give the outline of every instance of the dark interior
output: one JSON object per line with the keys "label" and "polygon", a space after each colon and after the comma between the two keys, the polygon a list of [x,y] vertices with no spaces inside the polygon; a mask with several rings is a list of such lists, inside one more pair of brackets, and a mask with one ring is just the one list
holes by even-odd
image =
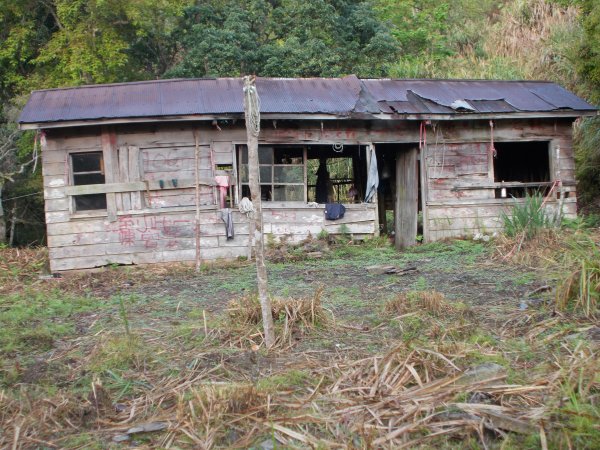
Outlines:
{"label": "dark interior", "polygon": [[[494,182],[502,182],[541,183],[550,181],[549,150],[549,143],[546,141],[534,142],[501,142],[495,144],[496,154],[493,161],[494,169]],[[526,186],[522,187],[506,187],[506,197],[524,197],[527,193],[541,192],[545,191],[546,186]],[[504,194],[499,188],[496,193],[496,197],[500,199]]]}

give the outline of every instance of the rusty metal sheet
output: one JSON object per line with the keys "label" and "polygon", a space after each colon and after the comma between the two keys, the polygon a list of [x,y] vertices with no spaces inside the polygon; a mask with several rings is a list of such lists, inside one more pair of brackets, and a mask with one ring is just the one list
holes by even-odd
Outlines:
{"label": "rusty metal sheet", "polygon": [[353,111],[358,101],[361,88],[361,81],[354,75],[337,79],[314,78],[300,79],[278,79],[258,78],[256,84],[261,103],[261,111],[265,113],[317,113],[348,115]]}
{"label": "rusty metal sheet", "polygon": [[[353,75],[342,78],[329,79],[321,78],[257,78],[262,113],[301,114],[327,114],[345,116],[367,113],[402,114],[470,114],[464,110],[456,111],[451,106],[465,102],[473,105],[478,112],[492,113],[521,112],[541,112],[567,109],[593,111],[593,107],[556,84],[546,82],[524,81],[517,82],[509,81],[359,79]],[[163,80],[46,90],[33,92],[19,119],[19,123],[41,123],[66,121],[198,115],[243,114],[242,78],[220,78],[216,79],[197,79]]]}
{"label": "rusty metal sheet", "polygon": [[[575,110],[594,110],[593,107],[563,88],[553,83],[541,81],[506,81],[484,80],[420,80],[368,79],[363,82],[376,100],[389,102],[396,101],[402,102],[409,101],[415,103],[410,95],[411,91],[422,100],[427,100],[440,106],[449,108],[455,101],[474,101],[489,102],[480,106],[486,110],[480,112],[508,112],[512,111],[529,112],[542,112],[568,108]],[[446,112],[442,109],[424,102],[426,108],[420,113],[441,113]],[[492,109],[495,104],[499,109]]]}
{"label": "rusty metal sheet", "polygon": [[507,112],[513,112],[518,111],[504,100],[469,100],[468,103],[477,111],[481,113],[500,112],[506,113]]}
{"label": "rusty metal sheet", "polygon": [[390,110],[388,111],[384,111],[382,108],[382,112],[394,112],[401,114],[417,114],[421,113],[421,108],[420,108],[412,103],[407,101],[392,101],[388,102],[378,102],[384,105]]}
{"label": "rusty metal sheet", "polygon": [[531,92],[538,96],[543,100],[553,105],[559,109],[568,109],[581,110],[588,109],[590,105],[575,95],[559,85],[549,83],[545,84],[540,84],[530,88]]}

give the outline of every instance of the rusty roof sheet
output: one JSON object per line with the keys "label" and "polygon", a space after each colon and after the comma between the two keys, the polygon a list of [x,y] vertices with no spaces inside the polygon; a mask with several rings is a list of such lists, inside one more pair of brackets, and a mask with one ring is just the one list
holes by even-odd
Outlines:
{"label": "rusty roof sheet", "polygon": [[[553,83],[534,81],[440,80],[360,79],[353,75],[342,78],[257,78],[257,87],[261,102],[261,112],[267,114],[323,114],[348,117],[369,114],[406,115],[423,115],[527,112],[532,113],[570,110],[577,111],[595,111],[594,107],[563,88]],[[243,114],[242,78],[219,78],[215,79],[193,79],[163,80],[33,91],[19,119],[22,124],[114,119],[162,117],[238,115]]]}
{"label": "rusty roof sheet", "polygon": [[[445,113],[443,107],[452,109],[452,105],[458,100],[466,101],[474,108],[474,112],[489,113],[524,112],[544,112],[567,109],[581,111],[594,110],[594,107],[555,83],[536,81],[459,80],[407,80],[380,79],[376,80],[363,80],[368,89],[378,102],[416,102],[410,98],[412,93],[427,106],[420,112],[426,115],[428,109],[430,113]],[[435,104],[434,108],[429,108],[430,102]]]}

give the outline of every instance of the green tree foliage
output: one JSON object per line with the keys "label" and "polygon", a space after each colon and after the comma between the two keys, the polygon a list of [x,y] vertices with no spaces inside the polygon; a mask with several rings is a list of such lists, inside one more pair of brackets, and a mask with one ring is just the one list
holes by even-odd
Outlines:
{"label": "green tree foliage", "polygon": [[201,2],[188,10],[181,31],[182,54],[180,63],[169,72],[167,76],[236,76],[249,73],[265,76],[339,76],[352,73],[365,77],[386,75],[388,66],[394,61],[398,50],[394,38],[378,19],[369,3],[344,0],[316,0],[312,1],[292,0],[272,1],[258,0]]}
{"label": "green tree foliage", "polygon": [[[574,3],[581,3],[581,20],[583,31],[578,47],[574,63],[583,82],[578,89],[578,93],[600,106],[600,2],[593,0],[584,0],[580,1],[574,0]],[[577,128],[575,133],[577,173],[579,184],[579,194],[584,207],[600,211],[600,116],[584,119]]]}
{"label": "green tree foliage", "polygon": [[35,68],[34,61],[38,54],[40,48],[47,43],[53,32],[57,30],[54,10],[45,3],[38,0],[24,0],[20,1],[8,0],[0,0],[0,115],[2,110],[2,106],[14,96],[23,90],[26,81]]}

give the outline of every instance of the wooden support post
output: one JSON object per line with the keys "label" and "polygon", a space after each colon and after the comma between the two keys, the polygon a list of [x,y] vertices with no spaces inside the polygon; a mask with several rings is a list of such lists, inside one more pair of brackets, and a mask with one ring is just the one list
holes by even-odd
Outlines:
{"label": "wooden support post", "polygon": [[[118,179],[118,175],[119,171],[117,163],[117,159],[116,136],[115,131],[104,126],[101,131],[101,140],[103,153],[105,176],[105,184],[117,183]],[[117,220],[116,215],[117,210],[116,193],[106,193],[107,209],[107,216],[109,221],[113,222]]]}
{"label": "wooden support post", "polygon": [[415,244],[417,231],[418,195],[417,154],[417,149],[413,148],[409,150],[398,152],[396,156],[396,192],[395,225],[395,242],[396,248],[400,250]]}
{"label": "wooden support post", "polygon": [[200,212],[200,183],[199,168],[200,154],[199,133],[197,129],[194,130],[195,152],[195,205],[196,209],[195,222],[195,263],[196,271],[200,270],[201,263],[200,246],[200,223],[201,219]]}
{"label": "wooden support post", "polygon": [[421,199],[422,224],[423,230],[423,242],[429,242],[429,232],[428,209],[428,188],[427,165],[427,147],[425,144],[420,151],[419,158],[420,175]]}
{"label": "wooden support post", "polygon": [[268,294],[268,283],[264,252],[264,237],[261,192],[259,182],[258,138],[260,130],[260,117],[259,104],[254,77],[246,76],[244,80],[244,102],[247,134],[249,179],[249,185],[255,212],[255,250],[257,274],[257,283],[261,308],[265,341],[267,348],[273,347],[275,340],[271,303]]}

